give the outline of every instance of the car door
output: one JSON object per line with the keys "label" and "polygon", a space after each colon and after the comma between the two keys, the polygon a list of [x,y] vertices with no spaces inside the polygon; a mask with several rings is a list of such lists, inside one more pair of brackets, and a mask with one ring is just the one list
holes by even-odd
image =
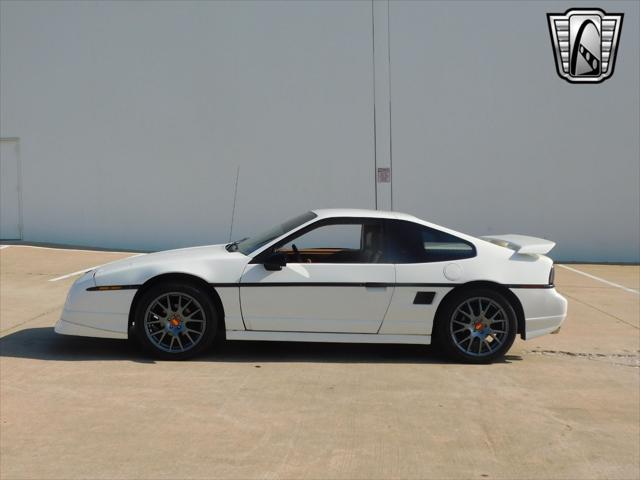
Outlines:
{"label": "car door", "polygon": [[[249,330],[338,333],[377,333],[390,302],[395,282],[395,269],[393,264],[384,262],[384,225],[379,219],[352,218],[334,218],[326,220],[321,220],[286,238],[256,257],[244,270],[240,283],[240,293],[242,313],[245,324]],[[275,253],[286,258],[286,264],[279,270],[266,270],[264,260]]]}
{"label": "car door", "polygon": [[[459,279],[454,275],[464,270],[476,255],[475,247],[469,242],[444,232],[422,225],[402,220],[387,220],[385,229],[387,242],[387,258],[396,264],[396,283],[393,299],[379,333],[384,334],[424,335],[431,334],[435,315],[441,301],[458,283]],[[449,275],[446,274],[447,268],[451,268]]]}

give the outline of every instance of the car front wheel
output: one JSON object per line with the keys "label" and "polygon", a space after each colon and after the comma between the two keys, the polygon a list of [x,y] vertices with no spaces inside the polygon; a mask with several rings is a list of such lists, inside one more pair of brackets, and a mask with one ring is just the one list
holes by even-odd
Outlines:
{"label": "car front wheel", "polygon": [[515,312],[509,301],[500,293],[490,289],[479,288],[463,291],[455,295],[445,306],[438,323],[436,335],[439,343],[453,359],[469,363],[488,363],[502,356],[507,352],[514,342],[517,329],[517,321]]}
{"label": "car front wheel", "polygon": [[158,284],[145,292],[137,303],[135,314],[135,331],[138,339],[145,349],[153,355],[160,358],[180,360],[193,357],[201,353],[212,345],[217,331],[217,312],[209,296],[194,285],[175,282]]}

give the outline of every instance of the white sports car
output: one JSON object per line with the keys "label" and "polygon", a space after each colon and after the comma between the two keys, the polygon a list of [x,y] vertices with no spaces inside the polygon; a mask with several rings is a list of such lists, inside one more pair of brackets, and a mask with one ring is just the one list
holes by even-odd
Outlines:
{"label": "white sports car", "polygon": [[390,343],[405,344],[438,344],[455,359],[480,364],[504,355],[518,334],[525,340],[559,330],[567,311],[567,301],[555,291],[553,261],[544,255],[556,244],[547,240],[516,235],[477,238],[435,225],[403,213],[344,209],[312,210],[257,236],[226,244],[180,249],[133,257],[107,264],[83,275],[71,288],[55,331],[62,334],[125,339],[134,335],[151,354],[168,359],[186,359],[209,349],[217,336],[233,340]]}

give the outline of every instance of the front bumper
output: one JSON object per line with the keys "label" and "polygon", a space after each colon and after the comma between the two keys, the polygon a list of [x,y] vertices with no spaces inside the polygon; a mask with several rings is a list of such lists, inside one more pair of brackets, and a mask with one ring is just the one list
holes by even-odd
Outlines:
{"label": "front bumper", "polygon": [[54,329],[56,333],[67,335],[127,339],[128,333],[129,309],[136,291],[132,290],[108,291],[87,291],[87,288],[95,286],[93,272],[87,272],[73,284],[67,297],[61,317],[56,324]]}
{"label": "front bumper", "polygon": [[[76,336],[97,337],[104,338],[127,339],[128,337],[126,332],[113,331],[95,327],[88,326],[84,324],[74,322],[66,319],[70,316],[69,312],[63,311],[63,314],[54,327],[54,331],[59,334]],[[86,323],[86,313],[82,313],[82,321]]]}
{"label": "front bumper", "polygon": [[564,321],[567,315],[567,300],[557,292],[555,288],[534,289],[528,288],[513,288],[512,291],[519,299],[523,308],[525,319],[525,325],[523,339],[528,340],[550,333],[557,333]]}

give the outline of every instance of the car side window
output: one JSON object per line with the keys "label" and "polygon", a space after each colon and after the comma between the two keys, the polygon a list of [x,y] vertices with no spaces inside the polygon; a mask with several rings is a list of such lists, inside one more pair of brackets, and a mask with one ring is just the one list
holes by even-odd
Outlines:
{"label": "car side window", "polygon": [[276,248],[276,251],[285,254],[287,258],[287,263],[379,263],[382,259],[383,251],[382,224],[378,222],[371,222],[341,221],[336,223],[325,223],[302,233],[294,238],[286,240],[284,244]]}
{"label": "car side window", "polygon": [[398,220],[390,222],[390,239],[388,256],[396,263],[420,263],[437,262],[457,260],[474,257],[476,253],[475,248],[471,243],[452,235],[426,226]]}

